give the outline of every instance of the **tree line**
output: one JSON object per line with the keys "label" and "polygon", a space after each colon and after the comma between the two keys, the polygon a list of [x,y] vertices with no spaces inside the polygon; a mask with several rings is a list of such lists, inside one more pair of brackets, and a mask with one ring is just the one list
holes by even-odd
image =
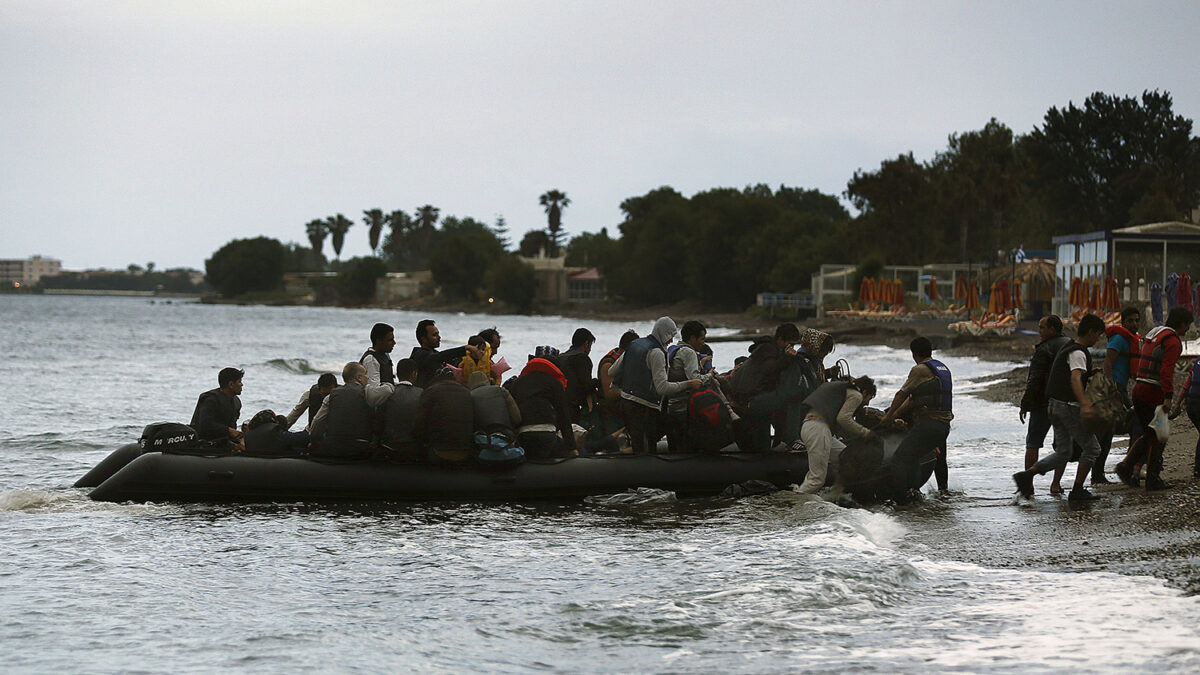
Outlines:
{"label": "tree line", "polygon": [[[634,304],[657,304],[697,298],[717,308],[738,309],[753,303],[757,292],[804,290],[821,263],[917,264],[993,260],[1002,249],[1049,247],[1050,237],[1166,220],[1189,220],[1200,199],[1200,140],[1192,135],[1192,121],[1174,113],[1170,93],[1146,90],[1139,98],[1094,93],[1080,106],[1050,107],[1041,124],[1022,136],[993,118],[981,129],[950,134],[946,147],[928,161],[918,161],[911,151],[881,162],[877,169],[855,171],[842,195],[859,213],[853,217],[836,196],[798,187],[754,185],[743,188],[714,188],[687,197],[667,185],[624,200],[616,237],[606,228],[577,235],[564,244],[563,212],[571,200],[561,190],[550,190],[538,197],[548,219],[545,227],[525,232],[516,249],[524,257],[565,252],[567,266],[597,266],[606,277],[610,295]],[[430,270],[445,294],[465,300],[499,296],[527,310],[535,287],[531,271],[510,253],[508,226],[501,216],[491,226],[469,217],[440,216],[439,208],[427,204],[412,211],[371,209],[361,214],[378,272]],[[342,263],[340,255],[347,233],[356,222],[338,214],[307,223],[308,261],[324,270],[323,244],[330,238],[337,267],[368,264],[358,259]]]}

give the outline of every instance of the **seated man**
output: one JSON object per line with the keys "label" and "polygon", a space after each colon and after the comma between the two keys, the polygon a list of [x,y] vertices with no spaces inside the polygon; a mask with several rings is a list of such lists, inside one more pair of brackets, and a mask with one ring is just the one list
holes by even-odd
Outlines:
{"label": "seated man", "polygon": [[372,346],[366,350],[359,360],[367,370],[369,384],[376,385],[383,383],[394,384],[392,362],[389,355],[396,344],[393,327],[384,323],[378,323],[373,326],[370,335]]}
{"label": "seated man", "polygon": [[433,320],[425,319],[417,323],[416,334],[418,346],[414,347],[409,357],[417,363],[418,373],[417,386],[427,386],[443,365],[453,365],[457,367],[461,364],[463,357],[469,353],[478,362],[482,357],[482,352],[473,346],[468,345],[439,351],[441,341],[440,332]]}
{"label": "seated man", "polygon": [[506,385],[518,407],[520,422],[518,441],[528,457],[543,458],[569,456],[577,450],[565,395],[566,379],[559,368],[550,361],[542,358],[532,358],[528,362],[519,377],[509,380]]}
{"label": "seated man", "polygon": [[417,417],[413,433],[426,449],[429,460],[436,463],[463,464],[472,459],[475,451],[474,436],[474,404],[469,390],[456,382],[453,372],[444,366],[431,377],[432,382],[422,393],[419,400]]}
{"label": "seated man", "polygon": [[366,369],[361,363],[349,362],[343,369],[343,386],[335,389],[328,395],[314,418],[309,430],[312,440],[312,454],[316,456],[351,459],[361,459],[370,456],[375,415],[373,406],[368,403],[366,386],[368,382]]}
{"label": "seated man", "polygon": [[413,433],[419,413],[419,403],[423,390],[413,384],[417,373],[416,363],[411,359],[400,359],[396,366],[396,383],[392,394],[382,403],[379,416],[382,420],[382,445],[387,454],[396,459],[404,461],[418,462],[424,460],[420,445]]}
{"label": "seated man", "polygon": [[285,429],[289,429],[301,415],[307,412],[308,424],[311,424],[313,418],[319,410],[325,398],[337,385],[335,376],[331,373],[325,373],[318,377],[317,383],[304,392],[295,406],[285,419]]}
{"label": "seated man", "polygon": [[595,337],[587,328],[578,328],[573,334],[571,347],[560,355],[558,362],[567,381],[566,394],[570,417],[573,423],[579,423],[581,416],[590,406],[593,392],[592,363],[589,354],[595,342]]}
{"label": "seated man", "polygon": [[240,442],[244,435],[237,427],[241,406],[239,395],[242,391],[244,371],[231,367],[227,367],[218,372],[218,381],[219,387],[205,392],[199,396],[190,425],[196,431],[198,439],[209,441],[228,441],[234,443]]}
{"label": "seated man", "polygon": [[488,437],[487,449],[480,451],[479,457],[480,461],[504,461],[520,458],[523,454],[512,449],[517,436],[514,430],[521,424],[520,410],[509,391],[501,386],[490,384],[485,374],[481,372],[474,372],[468,384],[474,407],[474,430],[477,436],[481,433]]}

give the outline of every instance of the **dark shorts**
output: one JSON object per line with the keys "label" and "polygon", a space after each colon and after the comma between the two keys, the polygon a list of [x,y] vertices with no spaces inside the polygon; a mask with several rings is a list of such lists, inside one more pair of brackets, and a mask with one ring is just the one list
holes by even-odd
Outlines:
{"label": "dark shorts", "polygon": [[1028,421],[1028,427],[1025,445],[1026,449],[1041,449],[1048,434],[1052,426],[1048,413],[1044,410],[1035,410],[1029,412],[1027,417]]}

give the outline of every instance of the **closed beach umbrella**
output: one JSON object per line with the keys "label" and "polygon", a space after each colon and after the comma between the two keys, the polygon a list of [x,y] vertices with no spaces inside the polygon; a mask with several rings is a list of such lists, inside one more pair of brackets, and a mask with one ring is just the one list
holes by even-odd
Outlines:
{"label": "closed beach umbrella", "polygon": [[966,293],[966,309],[974,309],[979,307],[977,284],[975,281],[971,281],[967,286]]}
{"label": "closed beach umbrella", "polygon": [[961,274],[956,276],[956,280],[954,294],[954,298],[966,299],[968,294],[968,289],[964,278]]}
{"label": "closed beach umbrella", "polygon": [[1164,298],[1166,305],[1166,312],[1172,309],[1178,304],[1179,298],[1178,293],[1179,275],[1173,272],[1168,276],[1164,294]]}
{"label": "closed beach umbrella", "polygon": [[927,294],[931,301],[935,301],[939,299],[939,295],[936,281],[936,277],[931,275],[928,283]]}
{"label": "closed beach umbrella", "polygon": [[1082,281],[1079,277],[1074,277],[1071,282],[1068,300],[1068,304],[1074,306],[1080,306],[1087,303],[1085,299],[1081,301]]}
{"label": "closed beach umbrella", "polygon": [[1155,325],[1163,325],[1163,291],[1161,286],[1158,282],[1154,282],[1151,286],[1151,307],[1152,315]]}
{"label": "closed beach umbrella", "polygon": [[1090,291],[1087,304],[1088,309],[1094,311],[1100,308],[1100,283],[1095,281],[1090,283]]}
{"label": "closed beach umbrella", "polygon": [[1118,311],[1121,307],[1120,295],[1117,282],[1113,277],[1107,277],[1105,282],[1107,299],[1103,304],[1104,308],[1110,311]]}
{"label": "closed beach umbrella", "polygon": [[1012,295],[1013,304],[1012,305],[1014,309],[1023,309],[1023,303],[1021,289],[1021,280],[1014,280],[1013,284]]}
{"label": "closed beach umbrella", "polygon": [[871,302],[870,292],[871,280],[866,277],[861,280],[858,298],[860,302]]}
{"label": "closed beach umbrella", "polygon": [[904,304],[904,295],[905,293],[903,283],[899,278],[894,281],[894,304],[900,305]]}
{"label": "closed beach umbrella", "polygon": [[1193,301],[1192,285],[1190,273],[1185,271],[1180,274],[1177,292],[1178,294],[1178,304],[1190,310],[1194,308]]}
{"label": "closed beach umbrella", "polygon": [[993,283],[989,290],[988,313],[999,313],[1002,311],[1000,307],[1002,300],[998,283]]}

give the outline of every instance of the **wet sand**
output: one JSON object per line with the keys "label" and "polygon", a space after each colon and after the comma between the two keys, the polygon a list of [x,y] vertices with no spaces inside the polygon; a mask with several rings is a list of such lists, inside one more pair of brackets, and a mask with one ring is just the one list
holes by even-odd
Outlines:
{"label": "wet sand", "polygon": [[[936,517],[921,520],[922,533],[917,539],[936,545],[938,554],[990,566],[1075,570],[1103,570],[1125,574],[1157,576],[1193,595],[1200,592],[1200,481],[1191,477],[1198,431],[1184,414],[1171,422],[1171,435],[1164,454],[1164,479],[1175,486],[1170,490],[1147,493],[1144,489],[1125,486],[1111,472],[1106,475],[1114,484],[1088,487],[1102,499],[1079,505],[1048,494],[1049,479],[1038,479],[1034,501],[1015,505],[1013,499],[984,501],[964,495],[951,495],[954,509],[934,498],[915,508],[914,516],[923,510]],[[1028,368],[1018,367],[1001,376],[997,381],[976,395],[991,401],[1013,404],[1013,425],[1018,425],[1017,404],[1024,389]],[[962,353],[1000,360],[1012,359],[1010,346],[974,344]],[[1116,437],[1107,466],[1112,467],[1128,448],[1128,438]],[[1013,472],[1019,470],[1024,448],[1013,448]],[[1077,468],[1071,464],[1062,480],[1068,490]],[[1022,340],[1025,357],[1031,354],[1034,341]],[[998,475],[995,480],[1009,482],[1009,475]]]}

